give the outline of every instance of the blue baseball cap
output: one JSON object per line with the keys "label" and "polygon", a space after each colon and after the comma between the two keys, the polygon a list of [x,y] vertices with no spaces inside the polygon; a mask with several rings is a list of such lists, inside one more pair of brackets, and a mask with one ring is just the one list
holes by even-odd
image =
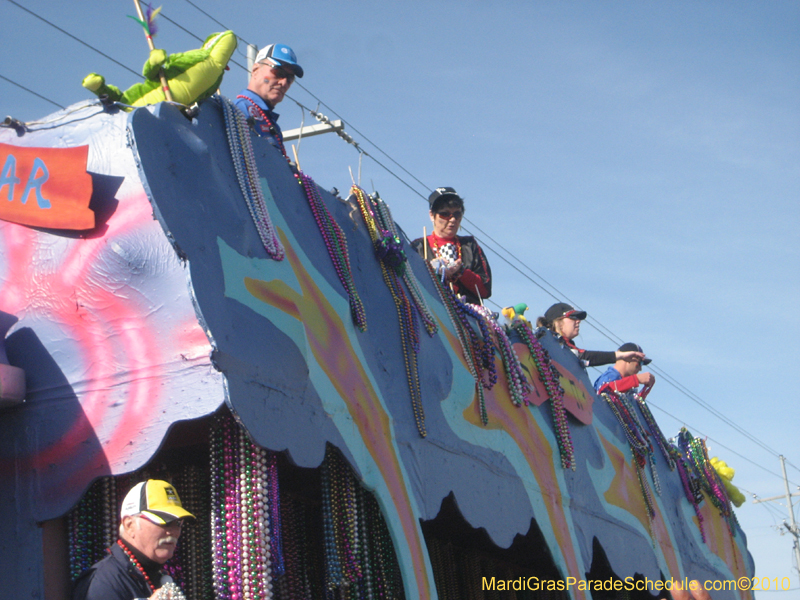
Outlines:
{"label": "blue baseball cap", "polygon": [[255,62],[258,63],[268,59],[277,66],[281,66],[289,69],[294,73],[296,77],[302,78],[304,73],[303,68],[297,63],[297,59],[295,53],[289,46],[281,44],[271,44],[261,49],[256,56]]}

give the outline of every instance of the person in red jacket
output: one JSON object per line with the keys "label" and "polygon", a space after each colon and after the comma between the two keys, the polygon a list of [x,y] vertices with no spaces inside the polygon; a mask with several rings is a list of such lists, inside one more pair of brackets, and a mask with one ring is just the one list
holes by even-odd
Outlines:
{"label": "person in red jacket", "polygon": [[429,262],[438,261],[437,265],[442,269],[444,278],[452,285],[455,292],[463,296],[466,301],[473,304],[480,304],[482,299],[491,297],[491,270],[484,254],[474,237],[457,235],[465,209],[463,200],[452,187],[439,187],[429,195],[430,217],[433,223],[433,233],[425,238],[418,238],[412,242],[412,247],[421,255],[426,256]]}
{"label": "person in red jacket", "polygon": [[[650,363],[651,359],[645,357],[641,358],[634,355],[629,355],[624,358],[620,358],[595,381],[594,386],[598,393],[613,391],[623,393],[636,389],[640,385],[652,386],[655,382],[655,376],[649,372],[641,372],[642,366]],[[640,346],[633,343],[626,343],[619,347],[620,352],[633,351],[644,354]]]}

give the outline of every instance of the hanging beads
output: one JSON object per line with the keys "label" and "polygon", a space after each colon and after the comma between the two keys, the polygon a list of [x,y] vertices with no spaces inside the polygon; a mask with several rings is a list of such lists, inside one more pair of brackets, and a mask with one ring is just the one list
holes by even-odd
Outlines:
{"label": "hanging beads", "polygon": [[[272,597],[274,572],[272,566],[277,547],[272,541],[280,535],[280,512],[269,513],[270,489],[278,484],[269,479],[278,473],[269,466],[270,458],[268,453],[251,442],[242,429],[236,425],[228,414],[217,418],[211,433],[211,482],[212,541],[214,548],[214,589],[218,598],[228,600],[264,600]],[[282,557],[277,562],[283,563]]]}
{"label": "hanging beads", "polygon": [[315,183],[310,176],[300,173],[298,177],[300,183],[304,188],[309,204],[338,277],[348,295],[352,319],[361,332],[366,331],[367,327],[366,314],[353,280],[349,259],[345,235],[340,226],[336,222],[323,201]]}
{"label": "hanging beads", "polygon": [[[417,428],[421,437],[426,437],[425,419],[421,391],[417,359],[417,354],[419,350],[419,341],[416,323],[416,315],[407,297],[396,272],[387,266],[386,261],[380,261],[384,281],[392,296],[398,316],[400,335],[406,373],[411,398],[412,410]],[[358,205],[370,236],[374,244],[378,243],[380,236],[371,201],[361,188],[353,185],[351,192]]]}
{"label": "hanging beads", "polygon": [[430,263],[426,262],[426,266],[433,281],[458,337],[468,369],[475,380],[481,421],[484,425],[488,425],[488,416],[485,404],[482,363],[479,359],[481,345],[463,309],[463,304],[453,292],[434,271]]}
{"label": "hanging beads", "polygon": [[[434,335],[438,330],[435,320],[423,298],[420,286],[412,269],[404,268],[401,274],[405,282],[411,297],[429,335]],[[400,242],[400,236],[388,206],[376,193],[370,197],[374,211],[375,219],[382,231],[383,237],[389,237],[396,242]]]}
{"label": "hanging beads", "polygon": [[567,414],[563,402],[564,391],[560,383],[558,371],[552,363],[549,355],[531,329],[529,325],[521,321],[518,321],[511,326],[528,349],[535,363],[540,380],[544,386],[550,401],[555,433],[561,459],[562,468],[575,470],[574,448],[569,427]]}
{"label": "hanging beads", "polygon": [[652,438],[661,451],[670,469],[674,471],[675,465],[674,457],[669,443],[662,432],[650,410],[645,400],[652,386],[647,386],[638,394],[634,394],[634,396],[644,419],[652,435]]}
{"label": "hanging beads", "polygon": [[506,377],[508,387],[513,403],[518,406],[527,403],[527,397],[531,391],[531,387],[525,376],[522,366],[504,327],[497,322],[496,315],[487,308],[479,305],[469,305],[476,319],[481,319],[486,325],[487,329],[491,331],[494,339],[494,345],[499,352]]}
{"label": "hanging beads", "polygon": [[253,150],[250,132],[243,114],[233,104],[229,99],[220,96],[225,120],[226,131],[234,167],[239,185],[263,245],[269,256],[275,260],[283,260],[285,251],[276,234],[269,215],[263,193]]}
{"label": "hanging beads", "polygon": [[[650,463],[655,485],[659,486],[656,472],[653,465],[650,461],[652,450],[647,432],[642,427],[631,407],[626,401],[625,395],[618,392],[610,392],[601,394],[622,427],[634,458],[634,463],[649,518],[652,519],[655,515],[654,503],[652,498],[644,469]],[[660,494],[660,486],[656,489]]]}
{"label": "hanging beads", "polygon": [[725,519],[732,536],[738,523],[727,494],[718,474],[709,460],[707,448],[703,440],[692,436],[686,428],[682,428],[678,436],[678,444],[681,454],[681,459],[694,497],[699,505],[705,494]]}
{"label": "hanging beads", "polygon": [[323,536],[326,598],[367,599],[404,598],[401,576],[388,530],[373,495],[363,489],[347,463],[337,450],[330,447],[321,468]]}

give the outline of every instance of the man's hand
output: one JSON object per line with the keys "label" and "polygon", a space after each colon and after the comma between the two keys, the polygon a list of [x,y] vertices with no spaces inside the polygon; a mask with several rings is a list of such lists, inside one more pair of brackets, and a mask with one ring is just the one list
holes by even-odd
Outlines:
{"label": "man's hand", "polygon": [[649,372],[642,372],[636,375],[638,379],[640,384],[650,386],[654,385],[655,381],[655,378],[653,374]]}

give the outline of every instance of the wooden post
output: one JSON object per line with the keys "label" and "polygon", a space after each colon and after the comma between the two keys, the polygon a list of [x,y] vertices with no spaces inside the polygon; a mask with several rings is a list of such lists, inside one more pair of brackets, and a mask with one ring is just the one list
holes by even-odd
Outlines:
{"label": "wooden post", "polygon": [[[163,68],[162,66],[159,70],[159,75],[163,91],[164,91],[166,100],[172,103],[173,99],[168,84]],[[135,5],[139,19],[144,23],[147,23],[141,8],[139,0],[134,0]],[[146,30],[146,38],[150,51],[154,50],[155,48],[152,38],[149,32],[149,24]]]}

